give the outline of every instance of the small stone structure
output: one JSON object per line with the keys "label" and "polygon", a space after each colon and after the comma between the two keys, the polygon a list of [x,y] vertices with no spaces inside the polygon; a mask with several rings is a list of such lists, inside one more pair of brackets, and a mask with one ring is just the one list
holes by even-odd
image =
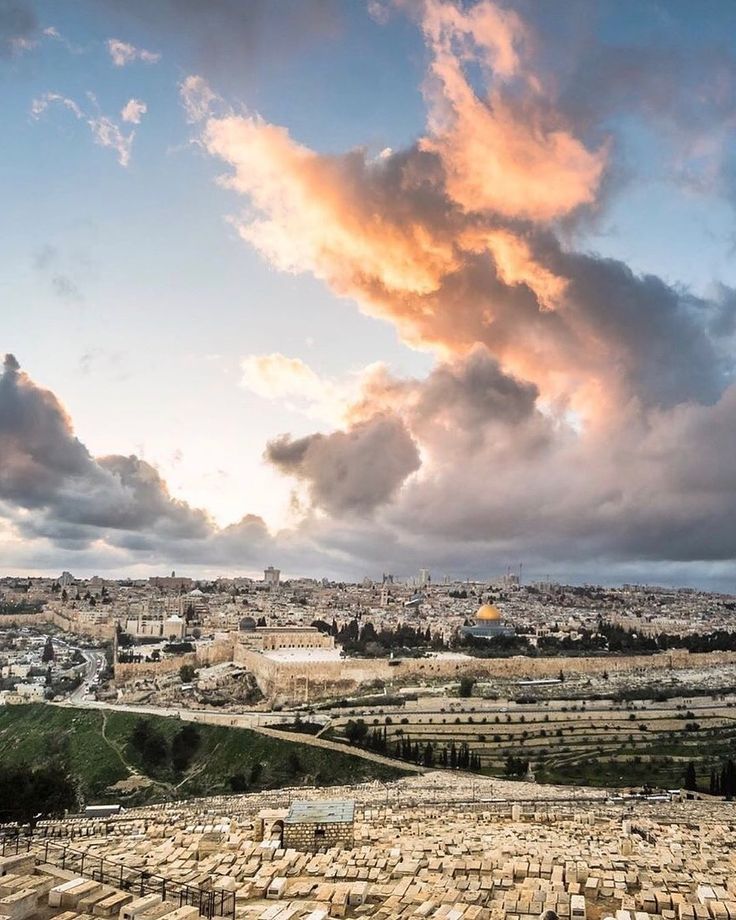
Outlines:
{"label": "small stone structure", "polygon": [[292,803],[284,822],[283,839],[283,847],[306,852],[315,852],[333,847],[343,847],[348,848],[353,846],[355,802],[347,800],[297,801]]}

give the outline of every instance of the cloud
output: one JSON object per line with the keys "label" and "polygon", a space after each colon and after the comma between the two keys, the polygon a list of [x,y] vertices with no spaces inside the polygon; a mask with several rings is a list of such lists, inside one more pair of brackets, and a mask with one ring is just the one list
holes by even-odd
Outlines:
{"label": "cloud", "polygon": [[725,579],[720,563],[735,558],[736,473],[731,460],[736,448],[736,386],[729,386],[712,406],[686,402],[671,408],[621,411],[606,429],[577,429],[563,412],[543,407],[533,385],[505,374],[485,347],[478,346],[467,356],[440,363],[424,380],[395,378],[383,367],[363,376],[362,397],[352,404],[352,418],[342,430],[295,439],[284,435],[267,445],[267,460],[306,491],[309,514],[294,528],[272,535],[261,518],[249,514],[228,527],[218,528],[206,513],[172,496],[156,468],[136,456],[93,457],[74,432],[73,423],[55,395],[34,383],[9,354],[0,377],[0,516],[13,535],[4,558],[36,567],[108,568],[123,572],[142,566],[260,567],[264,559],[277,559],[287,571],[355,577],[359,572],[412,571],[423,563],[453,574],[494,573],[510,560],[523,558],[529,569],[615,579],[616,573],[648,571],[682,581],[697,573],[692,561],[705,561],[700,571]]}
{"label": "cloud", "polygon": [[[293,141],[286,131],[250,116],[229,116],[207,120],[201,137],[207,150],[230,165],[232,172],[222,182],[248,199],[250,210],[237,224],[242,237],[282,271],[314,273],[340,295],[355,298],[364,311],[393,321],[406,342],[434,349],[440,356],[460,355],[482,342],[511,373],[534,382],[547,400],[564,399],[586,416],[618,399],[667,404],[684,398],[714,399],[722,384],[730,362],[698,320],[717,306],[651,277],[637,277],[622,263],[566,251],[549,229],[484,211],[469,213],[447,194],[443,165],[437,154],[415,147],[372,161],[360,150],[341,155],[320,155]],[[675,348],[680,357],[676,369],[669,358]]]}
{"label": "cloud", "polygon": [[39,25],[35,11],[31,5],[23,0],[0,0],[0,59],[13,57],[30,49],[35,45]]}
{"label": "cloud", "polygon": [[209,77],[234,78],[239,85],[255,73],[283,66],[297,55],[339,35],[344,11],[340,0],[312,0],[308,3],[289,3],[276,5],[270,0],[208,0],[204,3],[180,0],[101,0],[119,16],[126,16],[137,28],[145,28],[154,42],[178,42],[178,53],[190,66]]}
{"label": "cloud", "polygon": [[206,535],[211,525],[206,514],[172,498],[155,467],[134,456],[108,456],[95,459],[75,435],[70,418],[53,393],[39,387],[24,373],[13,355],[6,355],[0,382],[0,499],[31,515],[20,514],[15,523],[26,534],[56,537],[60,535],[84,544],[103,537],[113,543],[126,539],[116,532],[143,532],[151,539],[198,538]]}
{"label": "cloud", "polygon": [[129,43],[124,42],[118,39],[112,38],[107,41],[106,46],[111,59],[115,67],[124,67],[132,63],[139,62],[146,64],[154,64],[159,62],[161,58],[160,54],[136,47]]}
{"label": "cloud", "polygon": [[[421,25],[432,58],[427,88],[429,133],[420,146],[437,153],[443,162],[448,193],[464,210],[489,210],[509,218],[551,220],[594,201],[607,160],[605,146],[591,152],[574,134],[544,82],[534,72],[528,61],[526,28],[515,13],[490,2],[480,2],[466,10],[442,0],[426,0]],[[464,69],[470,61],[486,70],[485,94],[476,94]],[[523,83],[521,93],[515,83]]]}
{"label": "cloud", "polygon": [[[733,294],[728,288],[704,298],[652,275],[636,275],[622,262],[569,248],[569,227],[584,214],[593,214],[610,186],[616,148],[543,70],[537,35],[513,10],[486,0],[466,6],[431,1],[408,9],[417,16],[429,53],[426,133],[406,150],[386,150],[378,159],[361,150],[321,155],[255,114],[201,115],[197,138],[229,170],[219,181],[246,200],[236,224],[243,239],[281,271],[311,273],[366,312],[393,322],[404,342],[433,350],[438,363],[425,380],[396,379],[381,365],[360,376],[358,393],[347,395],[337,431],[296,438],[285,435],[268,444],[266,459],[305,488],[312,511],[302,525],[323,546],[376,560],[390,544],[399,559],[441,559],[471,569],[483,558],[533,557],[542,564],[574,559],[642,560],[727,559],[736,553],[728,522],[736,510],[736,484],[728,461],[734,419]],[[279,355],[251,359],[245,370],[247,386],[271,398],[320,402],[325,384],[307,365]]]}
{"label": "cloud", "polygon": [[[683,403],[670,409],[629,407],[603,426],[579,430],[564,412],[543,407],[533,386],[504,374],[487,350],[477,347],[467,357],[438,365],[425,380],[396,380],[385,371],[366,383],[363,400],[353,406],[356,421],[369,412],[397,420],[421,453],[421,466],[406,478],[372,523],[372,538],[377,543],[390,534],[397,543],[397,559],[445,559],[454,569],[476,571],[479,558],[535,560],[538,565],[575,562],[579,572],[593,561],[608,560],[611,565],[633,560],[725,560],[736,556],[736,538],[730,523],[736,513],[736,474],[729,459],[736,444],[736,384],[727,387],[714,405]],[[331,466],[330,445],[323,435],[293,440],[284,437],[269,447],[269,457],[279,468],[310,483]],[[326,480],[326,498],[317,489],[312,502],[344,520],[351,507],[333,499],[330,489],[334,474]],[[363,552],[376,553],[376,545],[370,551],[371,530],[362,528]],[[336,525],[331,533],[323,526],[322,537],[329,544],[344,530]],[[308,457],[313,445],[324,445],[327,457]],[[362,454],[353,469],[362,468]],[[337,449],[345,433],[338,433]]]}
{"label": "cloud", "polygon": [[240,362],[243,373],[241,384],[244,388],[265,399],[279,401],[292,410],[339,425],[348,419],[351,412],[351,405],[358,399],[366,384],[375,374],[380,373],[381,363],[370,365],[341,379],[332,378],[317,374],[314,369],[299,358],[287,357],[279,352],[266,355],[249,355]]}
{"label": "cloud", "polygon": [[[134,129],[125,133],[113,119],[101,113],[95,95],[90,93],[86,94],[94,110],[90,112],[86,111],[74,100],[53,92],[48,92],[34,99],[31,106],[31,117],[36,120],[43,116],[51,105],[59,105],[73,114],[75,118],[86,123],[96,144],[114,150],[119,164],[124,168],[129,165],[132,153],[132,146],[135,136]],[[128,106],[137,101],[131,100]]]}
{"label": "cloud", "polygon": [[133,124],[140,124],[142,117],[147,111],[147,104],[137,99],[131,98],[122,109],[120,114],[123,122]]}
{"label": "cloud", "polygon": [[266,452],[267,460],[282,472],[295,477],[307,484],[313,505],[336,515],[368,513],[392,499],[409,475],[419,469],[420,461],[417,447],[402,422],[396,416],[378,415],[368,421],[357,424],[346,431],[336,431],[329,435],[316,434],[295,441],[286,435],[269,443]]}
{"label": "cloud", "polygon": [[259,516],[247,515],[228,527],[218,528],[206,512],[172,496],[156,467],[134,455],[93,456],[74,432],[72,420],[54,393],[37,385],[21,368],[15,356],[7,354],[0,375],[0,524],[0,540],[6,565],[20,565],[28,569],[51,568],[67,565],[98,570],[102,568],[129,571],[137,566],[183,565],[248,568],[260,568],[264,558],[278,558],[293,571],[303,564],[316,566],[338,555],[329,548],[319,548],[308,534],[293,532],[276,539]]}
{"label": "cloud", "polygon": [[77,282],[63,267],[63,261],[57,247],[46,244],[33,254],[33,267],[41,276],[47,279],[53,291],[60,299],[70,302],[83,302],[84,297]]}
{"label": "cloud", "polygon": [[180,97],[189,122],[194,123],[198,122],[210,115],[214,104],[218,101],[218,97],[212,90],[205,79],[197,75],[188,75],[179,86]]}

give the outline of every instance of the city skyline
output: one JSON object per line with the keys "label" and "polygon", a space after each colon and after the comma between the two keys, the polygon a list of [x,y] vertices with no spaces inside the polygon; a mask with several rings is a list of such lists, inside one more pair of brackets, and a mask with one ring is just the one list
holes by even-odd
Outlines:
{"label": "city skyline", "polygon": [[273,564],[286,574],[357,580],[389,571],[486,578],[522,561],[528,577],[597,583],[645,582],[732,589],[736,581],[736,388],[733,383],[736,300],[733,139],[736,128],[736,8],[726,2],[643,1],[631,9],[615,2],[394,0],[345,3],[189,2],[0,0],[0,95],[6,115],[0,170],[4,365],[0,378],[0,574],[61,572],[141,577],[174,569],[195,576],[258,571]]}

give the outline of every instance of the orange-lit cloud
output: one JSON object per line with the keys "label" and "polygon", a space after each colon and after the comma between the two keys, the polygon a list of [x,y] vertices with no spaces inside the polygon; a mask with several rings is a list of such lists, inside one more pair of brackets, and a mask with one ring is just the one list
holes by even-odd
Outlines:
{"label": "orange-lit cloud", "polygon": [[364,284],[376,280],[390,293],[424,295],[438,288],[442,277],[459,264],[451,243],[436,236],[422,219],[399,201],[392,205],[382,181],[383,161],[368,164],[362,151],[334,158],[321,156],[292,140],[285,129],[268,124],[255,117],[232,117],[208,120],[203,137],[208,151],[228,162],[235,171],[223,183],[248,196],[264,217],[239,223],[241,235],[284,271],[310,271],[329,283],[340,293],[354,295]]}
{"label": "orange-lit cloud", "polygon": [[[450,3],[431,0],[422,6],[421,25],[433,58],[427,88],[429,133],[406,151],[385,151],[374,159],[361,149],[341,155],[324,156],[296,142],[285,129],[267,123],[254,114],[204,118],[201,136],[205,148],[233,169],[221,182],[248,198],[252,208],[235,222],[241,235],[281,271],[313,273],[340,295],[353,297],[368,312],[394,321],[405,341],[450,358],[481,342],[512,372],[532,379],[550,400],[571,399],[578,411],[586,411],[602,389],[596,374],[609,354],[608,347],[577,311],[568,309],[569,279],[553,245],[534,228],[593,201],[606,164],[605,150],[590,151],[573,135],[551,99],[543,93],[529,60],[533,43],[518,15],[485,0],[466,10]],[[483,99],[471,87],[464,68],[479,62],[488,81],[490,97]]]}
{"label": "orange-lit cloud", "polygon": [[[272,355],[249,361],[250,387],[272,398],[295,399],[300,388],[311,412],[335,399],[337,432],[272,441],[267,459],[307,490],[313,508],[337,519],[358,511],[415,540],[499,541],[505,547],[537,539],[538,519],[548,523],[555,540],[574,538],[581,547],[641,545],[645,534],[661,541],[693,470],[685,456],[666,458],[660,482],[654,458],[670,424],[712,427],[716,418],[733,410],[733,396],[724,391],[728,362],[712,329],[728,326],[733,304],[700,299],[653,276],[637,276],[623,263],[563,246],[561,222],[568,228],[585,207],[595,208],[608,167],[608,144],[591,145],[558,103],[550,85],[536,69],[536,39],[514,13],[488,0],[469,6],[429,0],[421,6],[421,25],[432,61],[425,88],[428,110],[427,133],[407,149],[323,155],[296,142],[287,131],[252,115],[205,117],[200,136],[205,149],[229,167],[221,181],[248,200],[247,210],[234,220],[243,238],[283,271],[311,273],[370,313],[392,321],[405,343],[435,351],[438,363],[425,380],[396,379],[384,365],[367,368],[355,390],[320,378],[300,361]],[[389,477],[368,486],[363,473],[397,459]],[[641,511],[648,493],[658,510],[648,523]],[[341,476],[339,489],[324,477]],[[679,546],[690,545],[682,531]]]}
{"label": "orange-lit cloud", "polygon": [[[422,25],[433,58],[427,90],[429,105],[429,136],[421,141],[422,148],[438,153],[445,165],[447,189],[452,199],[467,211],[490,210],[506,217],[546,221],[563,216],[580,205],[593,203],[606,165],[606,148],[591,152],[573,133],[529,63],[527,30],[516,14],[485,0],[466,10],[442,0],[427,0]],[[479,95],[474,90],[463,68],[470,61],[484,66],[487,79],[487,93]],[[508,89],[506,83],[514,78],[523,85]]]}

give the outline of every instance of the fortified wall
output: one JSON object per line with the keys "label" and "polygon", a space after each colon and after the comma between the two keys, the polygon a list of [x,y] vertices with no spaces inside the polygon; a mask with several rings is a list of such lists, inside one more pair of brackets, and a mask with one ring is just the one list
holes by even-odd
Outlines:
{"label": "fortified wall", "polygon": [[178,671],[184,665],[191,665],[196,668],[209,666],[233,660],[233,639],[228,638],[215,641],[207,645],[198,646],[195,652],[178,655],[168,656],[159,661],[125,662],[116,662],[114,666],[114,673],[115,683],[119,685],[134,679],[152,677]]}
{"label": "fortified wall", "polygon": [[485,659],[456,655],[414,659],[373,659],[345,658],[333,660],[308,660],[283,661],[248,649],[236,642],[234,653],[234,661],[253,673],[264,696],[284,702],[307,702],[355,692],[361,686],[376,681],[399,685],[437,680],[456,680],[465,675],[477,678],[535,679],[557,677],[561,672],[565,676],[626,672],[708,667],[736,663],[736,652],[690,653],[685,650],[675,650],[648,656],[565,657],[535,658],[520,657]]}
{"label": "fortified wall", "polygon": [[113,622],[96,621],[73,613],[66,615],[54,610],[44,610],[37,613],[21,614],[0,614],[0,628],[5,629],[15,626],[31,626],[39,629],[46,625],[53,625],[65,632],[91,638],[102,640],[112,640],[115,629]]}

